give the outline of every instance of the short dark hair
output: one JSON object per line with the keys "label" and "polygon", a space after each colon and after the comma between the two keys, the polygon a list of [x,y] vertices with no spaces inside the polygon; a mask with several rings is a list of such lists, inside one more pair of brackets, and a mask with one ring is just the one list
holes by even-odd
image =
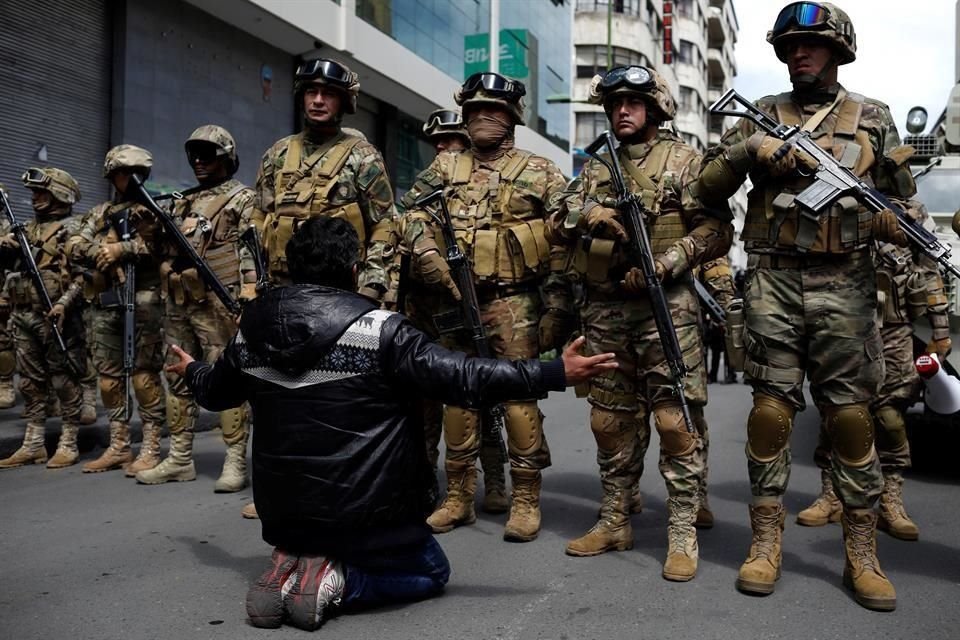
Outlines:
{"label": "short dark hair", "polygon": [[357,233],[351,224],[342,218],[332,217],[323,215],[311,218],[302,223],[287,243],[286,254],[289,274],[295,284],[317,284],[347,290],[355,290],[353,269],[359,258],[360,247]]}

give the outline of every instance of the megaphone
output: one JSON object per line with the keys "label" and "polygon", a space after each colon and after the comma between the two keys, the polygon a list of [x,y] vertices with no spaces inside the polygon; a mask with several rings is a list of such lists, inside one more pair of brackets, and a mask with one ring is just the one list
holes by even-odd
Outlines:
{"label": "megaphone", "polygon": [[938,414],[949,415],[960,411],[960,380],[948,374],[942,367],[936,354],[925,354],[918,357],[915,362],[916,369],[924,383],[925,389],[924,399],[927,406],[930,410]]}

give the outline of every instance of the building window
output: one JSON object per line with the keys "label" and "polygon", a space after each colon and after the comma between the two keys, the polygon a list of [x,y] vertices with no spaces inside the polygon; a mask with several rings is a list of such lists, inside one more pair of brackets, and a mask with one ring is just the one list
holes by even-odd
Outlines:
{"label": "building window", "polygon": [[695,5],[694,0],[677,0],[675,3],[676,10],[678,15],[685,18],[692,19],[694,18]]}
{"label": "building window", "polygon": [[683,86],[681,86],[679,90],[679,96],[680,110],[688,112],[694,108],[695,95],[693,89]]}
{"label": "building window", "polygon": [[640,16],[641,0],[577,0],[576,7],[576,11],[591,12],[606,12],[611,10],[615,13],[634,16]]}
{"label": "building window", "polygon": [[678,58],[680,62],[687,64],[694,64],[695,58],[695,47],[693,43],[682,39],[679,42]]}
{"label": "building window", "polygon": [[582,149],[598,138],[601,133],[610,127],[605,113],[589,112],[576,113],[576,137],[575,146]]}
{"label": "building window", "polygon": [[[604,73],[607,69],[607,47],[603,45],[577,45],[576,50],[577,78],[591,78],[595,75]],[[612,47],[612,66],[629,66],[633,65],[650,66],[649,61],[642,53],[621,47]]]}

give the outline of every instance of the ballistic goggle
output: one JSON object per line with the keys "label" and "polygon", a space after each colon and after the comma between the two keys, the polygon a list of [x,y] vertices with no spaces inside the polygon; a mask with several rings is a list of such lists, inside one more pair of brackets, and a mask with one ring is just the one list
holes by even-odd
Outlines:
{"label": "ballistic goggle", "polygon": [[21,178],[24,184],[27,188],[46,189],[50,184],[52,180],[50,175],[40,169],[34,168],[30,168],[24,172]]}
{"label": "ballistic goggle", "polygon": [[192,141],[185,145],[186,154],[191,165],[197,162],[204,164],[208,164],[214,162],[219,156],[227,154],[219,146],[213,143],[205,141]]}
{"label": "ballistic goggle", "polygon": [[354,82],[354,74],[342,65],[334,61],[325,59],[314,59],[305,62],[299,65],[296,71],[296,78],[302,80],[321,78],[326,82],[346,88],[349,88]]}
{"label": "ballistic goggle", "polygon": [[813,29],[826,26],[831,17],[831,12],[820,4],[813,2],[795,2],[783,8],[778,15],[772,30],[774,36],[778,36],[793,25],[806,29]]}
{"label": "ballistic goggle", "polygon": [[459,112],[451,110],[437,110],[430,114],[424,126],[425,130],[435,127],[457,127],[462,126],[463,122],[461,114]]}
{"label": "ballistic goggle", "polygon": [[649,69],[641,66],[623,66],[613,68],[604,75],[600,82],[600,88],[605,93],[612,91],[622,86],[626,86],[637,91],[647,91],[654,88],[656,83]]}
{"label": "ballistic goggle", "polygon": [[526,94],[525,85],[518,81],[510,80],[499,74],[488,72],[480,72],[472,75],[466,79],[462,86],[461,92],[464,99],[469,99],[482,89],[485,93],[513,101],[518,99]]}

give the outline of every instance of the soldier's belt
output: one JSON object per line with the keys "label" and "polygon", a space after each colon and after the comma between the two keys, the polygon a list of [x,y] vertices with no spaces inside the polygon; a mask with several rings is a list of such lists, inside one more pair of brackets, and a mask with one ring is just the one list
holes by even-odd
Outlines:
{"label": "soldier's belt", "polygon": [[[784,270],[795,270],[833,265],[838,265],[854,261],[863,257],[869,257],[870,252],[869,248],[842,254],[818,254],[796,255],[766,254],[756,255],[755,266],[761,268]],[[754,261],[750,260],[751,266],[754,266]]]}
{"label": "soldier's belt", "polygon": [[535,281],[527,281],[529,282],[502,286],[481,286],[477,287],[477,296],[479,304],[486,304],[495,300],[538,291],[538,283]]}

